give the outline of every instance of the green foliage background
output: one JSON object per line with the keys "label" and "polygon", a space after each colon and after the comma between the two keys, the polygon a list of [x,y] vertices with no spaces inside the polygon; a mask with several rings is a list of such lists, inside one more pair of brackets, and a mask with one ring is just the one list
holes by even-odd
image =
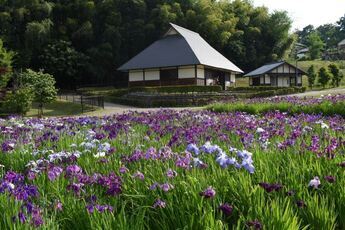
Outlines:
{"label": "green foliage background", "polygon": [[120,73],[116,72],[116,68],[162,36],[169,26],[170,21],[198,32],[214,47],[244,70],[250,70],[264,63],[283,58],[286,54],[293,41],[293,37],[288,33],[291,26],[291,21],[286,12],[279,12],[269,13],[266,7],[254,7],[250,0],[223,1],[201,0],[107,0],[103,1],[95,0],[34,0],[30,1],[20,0],[15,1],[7,0],[2,0],[0,6],[0,36],[4,41],[6,47],[18,53],[15,60],[15,68],[30,68],[37,71],[42,68],[56,78],[58,86],[62,88],[71,88],[81,84],[103,83],[115,80],[121,82]]}

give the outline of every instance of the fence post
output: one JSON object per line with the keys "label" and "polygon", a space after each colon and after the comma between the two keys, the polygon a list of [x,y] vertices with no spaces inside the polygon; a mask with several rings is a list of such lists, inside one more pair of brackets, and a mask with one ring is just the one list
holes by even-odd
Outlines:
{"label": "fence post", "polygon": [[81,103],[82,113],[84,112],[83,103],[83,97],[84,96],[80,95],[80,99]]}

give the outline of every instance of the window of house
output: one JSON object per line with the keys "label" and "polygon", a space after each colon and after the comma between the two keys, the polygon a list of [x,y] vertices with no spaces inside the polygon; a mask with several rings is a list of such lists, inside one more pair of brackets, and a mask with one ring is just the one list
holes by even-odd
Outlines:
{"label": "window of house", "polygon": [[290,85],[292,86],[296,85],[295,78],[296,77],[290,77]]}
{"label": "window of house", "polygon": [[161,69],[160,72],[160,77],[161,81],[168,81],[177,80],[178,78],[178,69],[176,68],[173,68],[169,69]]}

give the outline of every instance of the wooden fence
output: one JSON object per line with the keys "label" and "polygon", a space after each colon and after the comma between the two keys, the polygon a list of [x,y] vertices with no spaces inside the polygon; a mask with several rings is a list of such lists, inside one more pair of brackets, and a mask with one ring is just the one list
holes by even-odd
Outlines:
{"label": "wooden fence", "polygon": [[68,93],[70,94],[62,94],[58,95],[58,98],[61,100],[65,100],[74,103],[80,104],[82,112],[86,111],[90,106],[92,110],[93,109],[96,107],[99,107],[104,109],[104,97],[102,96],[85,96],[87,95]]}

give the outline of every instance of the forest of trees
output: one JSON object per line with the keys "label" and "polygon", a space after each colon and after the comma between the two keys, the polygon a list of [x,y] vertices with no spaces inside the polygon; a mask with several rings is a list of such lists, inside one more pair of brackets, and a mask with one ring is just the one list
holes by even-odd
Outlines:
{"label": "forest of trees", "polygon": [[291,21],[286,12],[278,11],[270,14],[266,7],[254,7],[250,1],[245,0],[225,1],[203,0],[14,0],[0,0],[0,36],[6,48],[16,53],[13,66],[17,70],[30,68],[36,70],[42,69],[56,78],[58,88],[71,88],[83,84],[91,84],[121,81],[121,73],[116,72],[116,68],[157,39],[169,28],[169,21],[198,32],[214,47],[244,70],[248,71],[270,61],[284,58],[288,53],[294,40],[293,36],[289,32],[291,25]]}
{"label": "forest of trees", "polygon": [[297,41],[302,44],[306,45],[309,49],[309,59],[316,59],[321,57],[321,52],[331,49],[336,48],[338,43],[345,38],[345,15],[339,19],[340,20],[333,24],[327,24],[321,25],[315,28],[313,25],[308,25],[301,30],[295,31],[298,38]]}

